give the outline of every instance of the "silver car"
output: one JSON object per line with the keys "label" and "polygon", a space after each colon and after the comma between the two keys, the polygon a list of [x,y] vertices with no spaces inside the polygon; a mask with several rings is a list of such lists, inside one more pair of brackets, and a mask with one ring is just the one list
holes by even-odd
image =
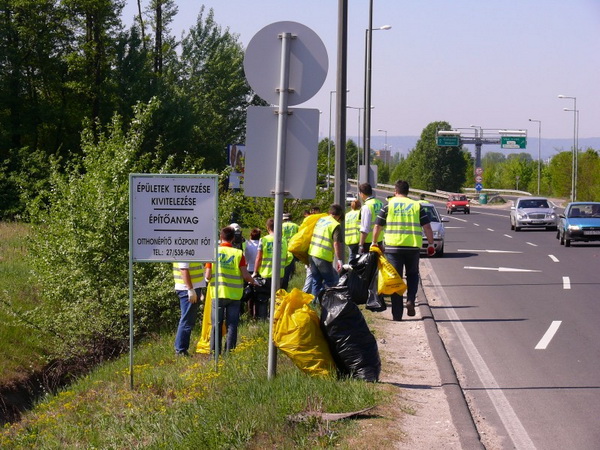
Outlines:
{"label": "silver car", "polygon": [[514,204],[511,208],[510,217],[511,230],[519,231],[523,228],[546,228],[546,230],[557,230],[558,222],[558,216],[555,211],[555,206],[550,204],[547,198],[539,197],[520,197],[515,200]]}
{"label": "silver car", "polygon": [[[442,222],[448,222],[448,218],[441,218],[433,204],[426,202],[421,202],[421,207],[427,212],[434,237],[434,245],[436,252],[434,256],[438,257],[442,257],[444,253],[445,228]],[[428,244],[424,232],[423,233],[423,244],[422,251],[426,251]]]}

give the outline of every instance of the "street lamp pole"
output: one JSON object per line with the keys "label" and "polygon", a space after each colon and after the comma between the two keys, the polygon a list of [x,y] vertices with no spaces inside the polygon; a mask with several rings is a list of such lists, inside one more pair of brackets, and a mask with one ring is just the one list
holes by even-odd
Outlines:
{"label": "street lamp pole", "polygon": [[[357,145],[357,187],[359,183],[360,185],[360,148],[361,134],[360,136],[361,122],[360,118],[361,116],[361,110],[365,109],[362,107],[347,106],[348,109],[354,109],[358,111],[358,116]],[[371,106],[371,109],[374,109],[374,106]]]}
{"label": "street lamp pole", "polygon": [[572,96],[567,96],[560,94],[562,95],[558,95],[558,98],[565,99],[573,99],[574,103],[573,109],[568,111],[574,111],[574,137],[572,157],[572,176],[571,197],[571,201],[575,201],[576,198],[577,162],[577,116],[576,97]]}
{"label": "street lamp pole", "polygon": [[388,131],[383,129],[378,129],[378,132],[383,132],[385,133],[385,137],[384,150],[387,150],[387,135]]}
{"label": "street lamp pole", "polygon": [[[330,177],[331,173],[330,168],[330,160],[331,142],[331,138],[332,116],[332,98],[333,94],[337,92],[335,89],[330,91],[329,114],[329,131],[328,142],[327,165],[327,190],[330,186]],[[347,89],[346,92],[350,92]]]}
{"label": "street lamp pole", "polygon": [[386,25],[376,28],[372,28],[373,4],[373,0],[370,0],[369,5],[369,25],[365,34],[365,85],[364,106],[363,108],[365,112],[364,117],[363,149],[364,153],[364,162],[366,169],[366,182],[371,182],[370,177],[370,138],[371,116],[370,112],[371,100],[371,78],[372,56],[372,31],[381,30],[388,30],[392,28],[390,25]]}
{"label": "street lamp pole", "polygon": [[541,120],[531,119],[530,117],[529,121],[538,123],[538,172],[537,187],[537,191],[538,197],[540,194],[541,172]]}

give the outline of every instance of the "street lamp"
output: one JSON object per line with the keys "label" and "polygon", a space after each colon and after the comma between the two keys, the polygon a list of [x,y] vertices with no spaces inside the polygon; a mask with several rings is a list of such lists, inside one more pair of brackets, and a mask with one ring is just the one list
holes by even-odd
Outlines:
{"label": "street lamp", "polygon": [[563,108],[563,111],[574,112],[576,116],[576,127],[575,140],[574,163],[574,182],[573,193],[574,191],[573,198],[575,202],[577,199],[577,195],[578,173],[578,159],[579,149],[578,144],[579,114],[579,110],[574,110],[567,108]]}
{"label": "street lamp", "polygon": [[537,192],[538,196],[540,195],[540,191],[541,169],[541,120],[531,119],[530,117],[529,121],[538,123],[538,171],[537,188]]}
{"label": "street lamp", "polygon": [[365,112],[364,123],[364,135],[363,150],[365,154],[364,159],[366,170],[366,181],[370,183],[370,134],[371,116],[369,108],[371,104],[371,77],[372,55],[372,31],[381,30],[388,30],[392,28],[390,25],[385,25],[375,28],[372,27],[373,5],[373,0],[370,0],[369,9],[369,26],[366,30],[365,37],[365,84],[364,107]]}
{"label": "street lamp", "polygon": [[[331,129],[332,123],[331,125],[332,117],[332,95],[337,92],[336,90],[332,90],[330,91],[329,114],[329,133],[328,142],[327,165],[327,187],[329,190],[330,184],[330,160],[331,140]],[[349,93],[349,90],[345,91]]]}
{"label": "street lamp", "polygon": [[[357,177],[356,182],[357,180],[357,187],[359,183],[360,173],[360,122],[361,124],[360,118],[361,110],[365,110],[364,109],[363,107],[345,106],[347,107],[345,108],[358,110],[358,126],[357,133],[358,131],[357,138]],[[371,109],[374,109],[374,106],[371,106]]]}
{"label": "street lamp", "polygon": [[385,133],[385,137],[384,150],[387,150],[387,135],[388,131],[383,129],[378,129],[378,132],[383,132]]}
{"label": "street lamp", "polygon": [[567,96],[560,94],[562,95],[558,95],[558,98],[563,99],[573,99],[574,103],[573,109],[569,110],[574,112],[574,137],[572,163],[572,176],[571,197],[571,201],[575,201],[576,197],[576,190],[577,168],[577,116],[576,97],[572,96]]}

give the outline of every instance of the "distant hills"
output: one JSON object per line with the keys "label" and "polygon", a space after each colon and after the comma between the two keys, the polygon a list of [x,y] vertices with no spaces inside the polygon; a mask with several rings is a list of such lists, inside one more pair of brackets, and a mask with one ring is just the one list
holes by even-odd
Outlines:
{"label": "distant hills", "polygon": [[[548,139],[542,138],[541,143],[541,156],[544,160],[549,158],[561,151],[568,151],[572,149],[573,143],[573,139]],[[419,138],[418,136],[387,136],[387,143],[393,152],[398,152],[406,156],[410,150],[414,148]],[[503,149],[498,145],[482,145],[482,154],[489,152],[500,152],[508,155],[512,153],[519,153],[523,151],[531,154],[533,159],[536,160],[538,156],[538,138],[529,136],[527,140],[527,149],[523,150],[511,150]],[[579,147],[583,152],[590,147],[600,152],[600,137],[595,138],[579,138]],[[371,147],[374,149],[383,149],[385,144],[385,137],[378,135],[371,135]],[[470,149],[474,153],[474,145],[466,145]],[[348,136],[348,139],[357,140],[356,136]]]}

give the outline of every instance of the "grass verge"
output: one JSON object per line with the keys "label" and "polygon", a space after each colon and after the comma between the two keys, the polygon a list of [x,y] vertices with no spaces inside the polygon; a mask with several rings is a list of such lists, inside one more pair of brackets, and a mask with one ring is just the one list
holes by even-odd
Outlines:
{"label": "grass verge", "polygon": [[189,358],[174,357],[172,349],[172,334],[157,336],[154,341],[142,344],[136,352],[135,389],[129,390],[128,357],[108,363],[55,396],[49,396],[41,402],[18,423],[5,426],[0,435],[0,447],[5,448],[242,448],[326,448],[337,446],[353,425],[351,421],[324,422],[315,418],[299,423],[288,420],[288,416],[304,411],[347,412],[373,406],[382,400],[383,391],[375,384],[350,379],[340,380],[332,377],[312,378],[302,373],[283,354],[278,357],[277,377],[267,380],[268,324],[249,323],[240,328],[240,343],[235,351],[222,358],[217,369],[213,361],[199,355]]}

